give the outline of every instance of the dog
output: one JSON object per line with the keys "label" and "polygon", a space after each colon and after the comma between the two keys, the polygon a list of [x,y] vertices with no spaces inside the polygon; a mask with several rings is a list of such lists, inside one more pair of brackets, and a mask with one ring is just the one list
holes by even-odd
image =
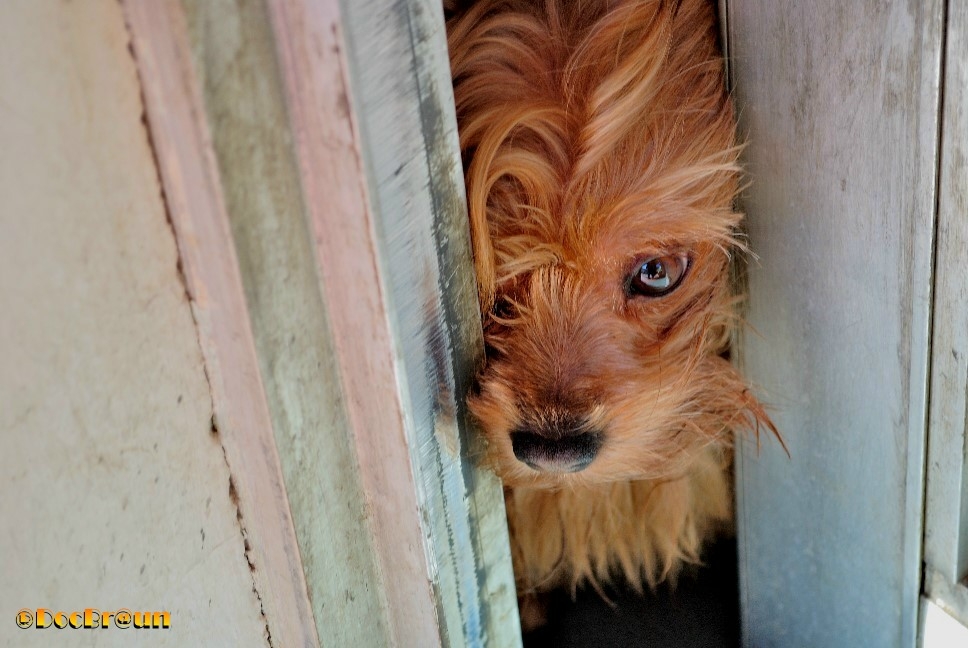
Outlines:
{"label": "dog", "polygon": [[[714,3],[703,0],[481,0],[466,7],[445,6],[460,144],[464,163],[471,235],[485,338],[485,361],[467,405],[487,442],[486,461],[503,480],[517,587],[522,600],[555,587],[600,586],[619,577],[638,588],[674,578],[683,564],[699,562],[704,542],[731,526],[733,496],[730,477],[733,433],[743,430],[775,429],[764,409],[725,356],[738,319],[729,274],[731,255],[744,248],[738,229],[742,218],[733,205],[742,181],[733,109],[725,84]],[[541,617],[521,609],[524,627],[539,625]]]}

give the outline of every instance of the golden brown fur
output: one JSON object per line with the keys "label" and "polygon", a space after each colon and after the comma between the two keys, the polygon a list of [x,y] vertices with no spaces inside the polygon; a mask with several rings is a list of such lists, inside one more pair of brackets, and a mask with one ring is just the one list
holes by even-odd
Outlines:
{"label": "golden brown fur", "polygon": [[[727,270],[741,216],[732,209],[739,179],[734,123],[716,43],[714,7],[704,0],[482,0],[448,18],[448,30],[461,144],[464,156],[472,236],[488,357],[469,405],[488,441],[488,461],[504,480],[516,573],[520,593],[589,581],[594,585],[620,573],[632,583],[654,583],[674,573],[683,561],[697,562],[704,539],[730,521],[732,501],[727,473],[733,430],[771,424],[737,372],[721,357],[735,322]],[[515,457],[510,434],[524,429],[553,439],[564,422],[601,433],[602,446],[589,466],[576,472],[533,469]],[[645,259],[664,254],[688,255],[690,268],[678,288],[663,297],[630,294],[629,277]]]}

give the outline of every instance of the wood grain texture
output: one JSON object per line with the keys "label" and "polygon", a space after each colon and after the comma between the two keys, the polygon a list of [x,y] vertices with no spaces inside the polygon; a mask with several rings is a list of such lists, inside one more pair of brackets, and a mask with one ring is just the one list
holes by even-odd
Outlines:
{"label": "wood grain texture", "polygon": [[381,274],[392,307],[390,324],[400,357],[412,459],[416,468],[421,509],[434,578],[439,619],[448,645],[519,646],[520,633],[502,489],[494,475],[475,464],[483,456],[482,441],[471,428],[463,401],[483,357],[482,331],[470,248],[463,177],[442,8],[438,0],[341,1],[353,92],[376,227]]}
{"label": "wood grain texture", "polygon": [[766,443],[758,457],[754,443],[742,443],[738,453],[738,512],[745,641],[749,646],[912,646],[916,640],[920,566],[923,473],[937,142],[942,3],[778,3],[755,0],[728,1],[731,66],[741,124],[749,140],[745,159],[752,183],[744,198],[752,248],[761,261],[750,268],[749,322],[758,335],[747,335],[740,354],[748,375],[759,384],[791,451],[789,460],[776,444]]}
{"label": "wood grain texture", "polygon": [[321,296],[312,237],[304,204],[268,9],[263,1],[185,0],[196,70],[200,79],[249,308],[260,364],[318,633],[321,645],[382,648],[390,644],[387,603],[374,542],[371,536],[360,473],[336,359],[328,309]]}
{"label": "wood grain texture", "polygon": [[133,0],[124,4],[144,93],[148,122],[164,187],[164,194],[177,238],[181,262],[198,330],[214,404],[213,426],[219,437],[231,474],[231,491],[235,495],[252,576],[252,586],[259,599],[268,644],[278,646],[319,646],[266,401],[217,168],[195,75],[181,5],[175,0],[148,2]]}
{"label": "wood grain texture", "polygon": [[431,646],[441,644],[420,517],[397,379],[397,353],[389,332],[386,296],[381,282],[372,211],[368,199],[365,171],[351,107],[339,8],[334,0],[313,3],[280,1],[269,2],[302,178],[302,184],[314,239],[324,297],[330,309],[335,351],[366,498],[365,506],[377,550],[387,603],[389,630],[392,646]]}
{"label": "wood grain texture", "polygon": [[964,3],[950,3],[948,9],[940,168],[938,229],[931,381],[931,396],[924,561],[952,585],[968,576],[968,449],[966,431],[968,422],[968,270],[968,104],[968,7]]}
{"label": "wood grain texture", "polygon": [[389,603],[391,634],[399,645],[515,645],[520,641],[501,490],[496,478],[471,465],[477,442],[469,432],[460,402],[482,348],[468,242],[441,7],[433,2],[310,4],[278,1],[270,3],[307,203],[349,411]]}

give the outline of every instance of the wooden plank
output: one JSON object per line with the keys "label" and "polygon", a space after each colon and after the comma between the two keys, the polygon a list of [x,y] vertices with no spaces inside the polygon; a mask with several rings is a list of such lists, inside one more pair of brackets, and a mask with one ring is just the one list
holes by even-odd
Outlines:
{"label": "wooden plank", "polygon": [[[940,170],[937,257],[935,268],[936,296],[934,306],[933,350],[931,373],[931,396],[924,561],[952,585],[968,576],[968,449],[966,431],[968,412],[968,274],[968,189],[966,185],[966,161],[968,157],[968,61],[965,56],[968,46],[968,7],[963,3],[949,3],[946,25],[946,51]],[[968,614],[968,606],[961,613]]]}
{"label": "wooden plank", "polygon": [[[476,451],[460,401],[482,349],[468,242],[441,7],[438,2],[346,3],[308,3],[270,1],[310,217],[316,234],[316,249],[368,500],[387,585],[391,634],[402,645],[517,645],[520,639],[500,486],[495,478],[466,461]],[[371,407],[375,395],[385,406]]]}
{"label": "wooden plank", "polygon": [[[211,433],[212,403],[189,301],[177,269],[178,258],[144,124],[137,72],[119,2],[104,0],[69,3],[24,1],[3,3],[0,12],[0,262],[0,439],[0,611],[0,646],[146,646],[178,648],[215,645],[249,648],[265,647],[264,628],[229,487],[230,474],[219,442]],[[18,629],[12,617],[23,607],[70,611],[84,609],[170,611],[170,629]]]}
{"label": "wooden plank", "polygon": [[390,321],[401,362],[412,460],[416,468],[421,507],[431,564],[436,568],[435,586],[439,618],[451,645],[518,646],[521,640],[502,489],[494,475],[473,463],[483,455],[482,441],[471,429],[463,402],[484,353],[470,242],[442,3],[435,0],[342,1],[351,83],[372,200],[382,272],[392,308]]}
{"label": "wooden plank", "polygon": [[745,197],[751,244],[761,261],[750,268],[749,322],[759,335],[747,337],[741,354],[748,374],[762,386],[791,452],[789,460],[777,444],[765,444],[759,457],[754,443],[743,442],[738,453],[738,505],[743,615],[746,645],[911,646],[916,641],[920,566],[924,440],[929,336],[942,2],[858,4],[829,1],[791,4],[756,0],[730,0],[728,4],[732,71],[742,128],[750,138],[745,160],[753,183]]}
{"label": "wooden plank", "polygon": [[231,472],[231,490],[236,497],[254,589],[260,601],[268,644],[280,646],[319,646],[261,378],[243,290],[200,94],[191,64],[189,44],[181,5],[175,0],[146,3],[134,0],[124,3],[145,99],[147,115],[170,216],[174,228],[210,383],[215,414],[213,422]]}
{"label": "wooden plank", "polygon": [[259,358],[320,643],[324,646],[383,647],[390,645],[387,604],[378,558],[370,530],[355,446],[350,433],[328,311],[320,291],[312,237],[304,204],[267,5],[262,1],[190,0],[184,2],[197,72],[200,79],[246,294]]}
{"label": "wooden plank", "polygon": [[[380,277],[378,254],[372,231],[372,213],[368,200],[365,171],[350,107],[339,10],[334,0],[315,3],[269,1],[302,177],[303,189],[312,227],[325,301],[329,304],[336,354],[366,497],[366,504],[388,602],[390,638],[396,646],[439,646],[440,640],[426,556],[397,380],[396,352],[389,334],[386,298]],[[379,395],[381,406],[373,406],[374,395]]]}

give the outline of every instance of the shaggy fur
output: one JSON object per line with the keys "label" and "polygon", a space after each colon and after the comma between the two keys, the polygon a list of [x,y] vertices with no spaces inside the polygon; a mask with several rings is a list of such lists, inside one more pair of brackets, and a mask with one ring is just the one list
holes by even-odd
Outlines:
{"label": "shaggy fur", "polygon": [[[674,574],[683,561],[698,561],[704,539],[730,523],[732,497],[728,476],[732,431],[772,424],[739,375],[723,357],[735,320],[727,270],[741,216],[732,209],[740,175],[732,107],[725,91],[712,2],[700,0],[483,0],[449,14],[448,32],[461,146],[464,157],[472,237],[487,351],[485,365],[468,403],[488,442],[488,462],[504,480],[516,575],[520,594],[589,581],[594,586],[620,574],[635,585],[655,583]],[[556,440],[577,429],[595,432],[603,443],[590,465],[576,472],[534,469],[515,458],[510,435],[523,430]],[[661,298],[630,293],[629,281],[646,259],[664,255],[687,257],[690,265],[679,287]]]}

